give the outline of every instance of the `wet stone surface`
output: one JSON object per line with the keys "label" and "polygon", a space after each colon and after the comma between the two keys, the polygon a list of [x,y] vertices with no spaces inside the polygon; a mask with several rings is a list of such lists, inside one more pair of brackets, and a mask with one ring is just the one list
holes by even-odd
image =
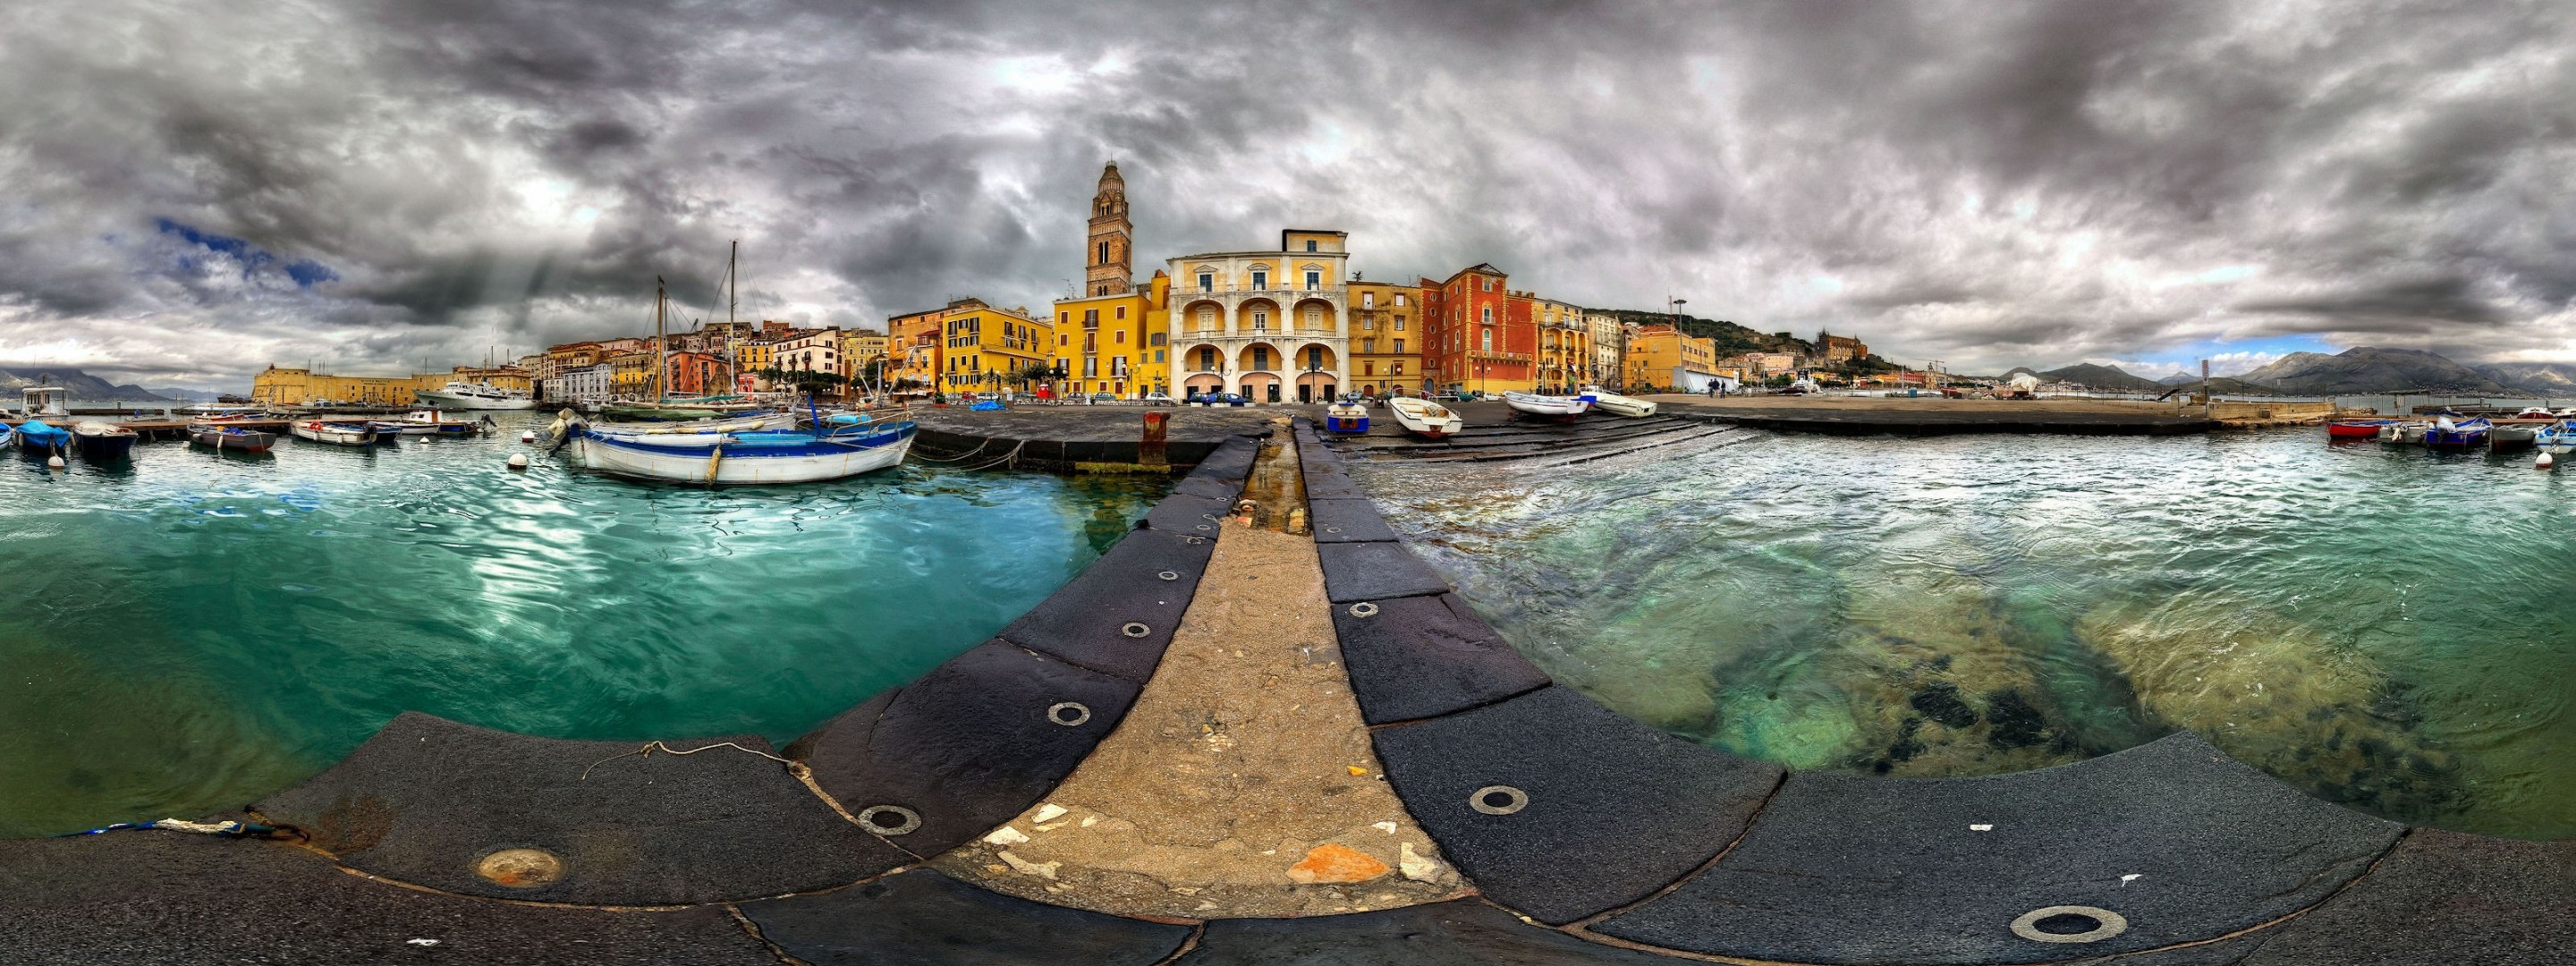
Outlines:
{"label": "wet stone surface", "polygon": [[1054,966],[1058,964],[1099,964],[1103,966],[1149,966],[1175,953],[1191,933],[1190,927],[1142,921],[1027,901],[963,884],[936,872],[917,870],[831,892],[742,904],[739,909],[759,928],[763,937],[797,959],[814,966],[876,966],[880,964],[949,964],[987,966]]}
{"label": "wet stone surface", "polygon": [[1334,605],[1333,618],[1353,687],[1367,721],[1372,725],[1434,717],[1497,701],[1549,684],[1545,674],[1514,651],[1455,594]]}
{"label": "wet stone surface", "polygon": [[1132,531],[1077,577],[1000,632],[1001,639],[1085,667],[1141,683],[1152,674],[1194,592],[1216,543],[1212,536],[1143,529]]}
{"label": "wet stone surface", "polygon": [[[565,741],[476,728],[417,713],[405,713],[331,770],[253,806],[266,822],[297,827],[349,866],[397,880],[471,895],[598,905],[651,905],[721,901],[839,885],[902,863],[907,857],[846,823],[775,761],[719,742],[770,752],[756,736],[674,740],[646,754],[644,742]],[[486,877],[486,859],[506,850],[539,850],[560,864],[551,872],[503,863],[504,878]]]}
{"label": "wet stone surface", "polygon": [[[1895,780],[1842,774],[1801,773],[1791,776],[1742,842],[1713,867],[1669,894],[1591,926],[1607,936],[1719,955],[1806,962],[2035,963],[2206,940],[2261,924],[2310,906],[2356,875],[2395,840],[2399,826],[2314,800],[2185,735],[2070,766],[1979,778]],[[2126,928],[2083,943],[2027,939],[2009,927],[2032,910],[2081,905],[2117,914]],[[2042,921],[2040,933],[2083,933],[2087,923]]]}
{"label": "wet stone surface", "polygon": [[1544,922],[1561,924],[1637,900],[1697,869],[1740,834],[1751,814],[1778,782],[1781,770],[1670,737],[1619,716],[1562,686],[1550,686],[1493,705],[1372,733],[1405,804],[1467,876],[1492,900]]}
{"label": "wet stone surface", "polygon": [[1323,572],[1329,599],[1338,604],[1409,596],[1444,593],[1450,589],[1446,580],[1399,542],[1317,544],[1317,553]]}
{"label": "wet stone surface", "polygon": [[775,966],[776,958],[717,905],[670,911],[622,912],[519,904],[432,893],[348,875],[322,856],[285,843],[152,831],[57,839],[0,841],[0,961],[16,966],[236,966],[255,963],[306,966],[391,962],[589,966],[602,963],[687,963],[705,966]]}
{"label": "wet stone surface", "polygon": [[1177,962],[1186,966],[1512,966],[1666,966],[1678,960],[1590,942],[1524,922],[1508,912],[1481,901],[1461,900],[1388,911],[1325,918],[1217,921],[1209,924],[1198,948]]}

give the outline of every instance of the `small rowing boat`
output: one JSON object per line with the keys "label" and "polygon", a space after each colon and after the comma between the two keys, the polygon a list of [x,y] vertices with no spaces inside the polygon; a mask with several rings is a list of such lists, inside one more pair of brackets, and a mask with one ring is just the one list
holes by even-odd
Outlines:
{"label": "small rowing boat", "polygon": [[289,431],[297,438],[319,443],[344,446],[372,446],[378,441],[378,434],[370,424],[307,420],[292,424]]}
{"label": "small rowing boat", "polygon": [[1355,394],[1347,394],[1328,406],[1325,427],[1328,432],[1351,434],[1366,433],[1370,424],[1368,411]]}
{"label": "small rowing boat", "polygon": [[895,467],[903,461],[917,430],[913,421],[866,424],[814,431],[790,430],[718,434],[614,435],[595,431],[576,418],[563,427],[567,455],[575,465],[615,475],[663,481],[715,484],[783,484],[838,479]]}
{"label": "small rowing boat", "polygon": [[2327,426],[2329,439],[2381,439],[2382,428],[2396,421],[2385,419],[2348,419],[2332,421]]}
{"label": "small rowing boat", "polygon": [[1503,395],[1505,402],[1515,413],[1530,417],[1571,423],[1591,408],[1589,403],[1578,397],[1552,396],[1508,390]]}
{"label": "small rowing boat", "polygon": [[1625,417],[1640,418],[1655,415],[1658,403],[1608,392],[1598,386],[1584,386],[1579,397],[1590,401],[1593,407],[1608,413]]}
{"label": "small rowing boat", "polygon": [[186,428],[191,444],[210,447],[220,451],[255,453],[268,452],[274,445],[277,437],[274,433],[210,423],[192,423]]}
{"label": "small rowing boat", "polygon": [[1442,439],[1463,429],[1463,420],[1453,411],[1429,400],[1410,396],[1400,396],[1387,400],[1387,407],[1398,425],[1410,433],[1429,439]]}
{"label": "small rowing boat", "polygon": [[85,460],[104,461],[130,458],[132,448],[140,435],[133,430],[115,424],[99,421],[83,421],[72,427],[72,442]]}

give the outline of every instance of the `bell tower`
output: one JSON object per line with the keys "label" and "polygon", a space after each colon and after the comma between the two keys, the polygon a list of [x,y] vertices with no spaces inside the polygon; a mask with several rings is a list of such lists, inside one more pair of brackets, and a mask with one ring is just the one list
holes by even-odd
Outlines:
{"label": "bell tower", "polygon": [[1091,296],[1126,294],[1132,289],[1132,226],[1124,193],[1124,182],[1112,161],[1104,168],[1092,203],[1087,251],[1085,294]]}

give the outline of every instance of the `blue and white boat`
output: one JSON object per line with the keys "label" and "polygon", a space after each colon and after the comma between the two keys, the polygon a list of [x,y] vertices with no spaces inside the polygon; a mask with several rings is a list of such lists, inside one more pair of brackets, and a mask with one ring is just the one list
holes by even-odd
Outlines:
{"label": "blue and white boat", "polygon": [[783,484],[840,479],[898,466],[904,459],[918,427],[911,421],[827,427],[817,430],[776,430],[658,435],[628,434],[594,429],[578,419],[567,422],[561,446],[574,465],[614,475],[646,479],[711,484]]}
{"label": "blue and white boat", "polygon": [[2441,416],[2424,432],[2423,441],[2426,446],[2436,449],[2467,450],[2486,444],[2493,424],[2485,418],[2456,419],[2451,416]]}
{"label": "blue and white boat", "polygon": [[30,418],[20,425],[12,435],[19,448],[27,452],[60,455],[69,447],[72,435],[69,430],[48,424],[40,419]]}
{"label": "blue and white boat", "polygon": [[2576,447],[2576,420],[2561,419],[2536,430],[2533,443],[2540,451],[2554,456],[2563,455]]}

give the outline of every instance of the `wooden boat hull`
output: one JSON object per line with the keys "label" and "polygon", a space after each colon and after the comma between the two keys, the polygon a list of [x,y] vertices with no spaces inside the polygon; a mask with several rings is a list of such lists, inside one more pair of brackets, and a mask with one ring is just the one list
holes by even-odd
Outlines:
{"label": "wooden boat hull", "polygon": [[1399,427],[1414,435],[1433,440],[1445,438],[1463,428],[1463,420],[1453,411],[1429,402],[1405,397],[1389,400],[1388,408]]}
{"label": "wooden boat hull", "polygon": [[2387,422],[2375,421],[2349,421],[2333,422],[2328,424],[2328,434],[2330,438],[2375,439],[2379,438],[2381,429]]}
{"label": "wooden boat hull", "polygon": [[86,425],[75,428],[72,434],[73,445],[83,458],[91,460],[109,460],[130,458],[132,448],[139,436],[131,430],[117,429],[102,429]]}
{"label": "wooden boat hull", "polygon": [[1517,392],[1506,392],[1503,400],[1518,416],[1562,422],[1573,422],[1589,409],[1589,404],[1578,398],[1557,397]]}
{"label": "wooden boat hull", "polygon": [[189,431],[190,444],[209,447],[220,451],[254,453],[268,452],[274,445],[277,439],[275,434],[260,431],[244,430],[228,430],[212,427],[191,427]]}
{"label": "wooden boat hull", "polygon": [[760,485],[816,482],[851,477],[898,466],[906,456],[917,429],[907,421],[874,433],[807,436],[807,442],[752,443],[738,442],[706,444],[690,436],[645,440],[608,436],[576,425],[564,450],[574,465],[608,474],[648,480],[725,485]]}
{"label": "wooden boat hull", "polygon": [[372,429],[350,425],[315,422],[295,423],[290,429],[291,434],[297,438],[322,444],[356,447],[372,446],[378,442],[377,433]]}

